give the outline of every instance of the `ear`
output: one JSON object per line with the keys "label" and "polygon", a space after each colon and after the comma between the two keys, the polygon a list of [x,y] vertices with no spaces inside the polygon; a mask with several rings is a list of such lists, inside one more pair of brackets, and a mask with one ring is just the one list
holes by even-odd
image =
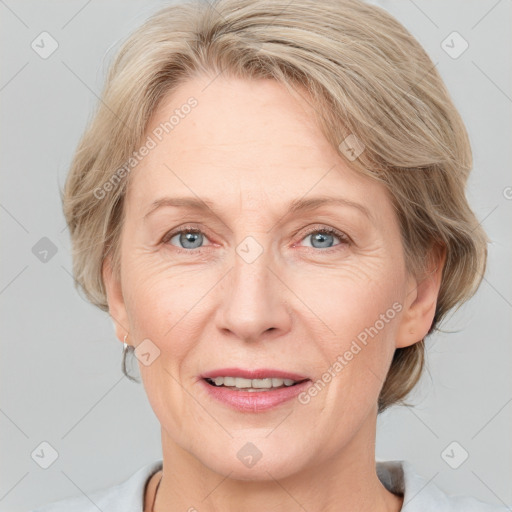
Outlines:
{"label": "ear", "polygon": [[400,326],[397,334],[396,343],[396,348],[401,348],[412,345],[422,340],[428,333],[432,325],[434,319],[443,270],[446,258],[446,251],[444,246],[436,245],[431,250],[427,257],[428,261],[427,267],[423,276],[419,279],[413,276],[409,277],[407,292]]}
{"label": "ear", "polygon": [[120,279],[117,279],[114,274],[110,254],[105,259],[103,264],[102,271],[103,280],[106,292],[109,309],[109,313],[114,322],[116,334],[119,341],[123,342],[125,335],[129,334],[129,322],[122,291]]}

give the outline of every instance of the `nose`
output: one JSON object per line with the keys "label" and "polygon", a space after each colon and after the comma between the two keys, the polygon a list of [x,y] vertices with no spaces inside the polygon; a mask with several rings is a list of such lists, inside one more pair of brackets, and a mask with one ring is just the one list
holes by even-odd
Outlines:
{"label": "nose", "polygon": [[216,314],[217,326],[224,333],[248,342],[271,338],[278,337],[288,332],[291,326],[291,316],[287,300],[290,292],[281,279],[277,277],[278,273],[270,266],[272,262],[267,250],[263,252],[255,261],[249,262],[236,253],[233,267],[227,278],[221,294]]}

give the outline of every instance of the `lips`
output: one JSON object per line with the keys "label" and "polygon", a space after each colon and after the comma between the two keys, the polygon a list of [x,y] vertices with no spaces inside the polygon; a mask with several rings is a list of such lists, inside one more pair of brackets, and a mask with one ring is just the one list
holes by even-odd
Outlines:
{"label": "lips", "polygon": [[309,380],[308,376],[301,375],[297,373],[279,370],[277,369],[245,369],[232,367],[230,368],[222,368],[208,371],[200,375],[201,378],[206,379],[213,379],[216,377],[238,377],[248,379],[261,379],[272,378],[289,379],[298,382]]}
{"label": "lips", "polygon": [[[291,386],[287,386],[269,389],[259,389],[252,392],[242,389],[234,389],[222,386],[218,387],[209,383],[205,378],[199,378],[199,385],[208,397],[228,408],[244,413],[256,413],[265,412],[291,402],[301,393],[305,392],[314,383],[309,379],[303,380]],[[296,378],[301,376],[293,373],[281,372],[281,375],[290,375]],[[265,372],[274,372],[273,375],[276,375],[275,370],[265,370]],[[234,369],[228,369],[230,373]],[[214,374],[218,371],[208,373]],[[225,372],[226,368],[220,371]]]}

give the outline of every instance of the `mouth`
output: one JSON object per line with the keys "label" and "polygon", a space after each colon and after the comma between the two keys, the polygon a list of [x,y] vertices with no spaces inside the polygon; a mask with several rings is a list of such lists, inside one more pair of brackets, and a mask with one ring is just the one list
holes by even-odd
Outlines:
{"label": "mouth", "polygon": [[232,367],[230,368],[221,368],[203,373],[200,377],[206,380],[210,385],[218,387],[227,387],[236,390],[244,390],[267,391],[280,388],[293,386],[310,379],[302,374],[275,369],[245,369]]}
{"label": "mouth", "polygon": [[242,412],[261,412],[271,409],[291,400],[312,384],[311,379],[305,376],[294,373],[271,369],[244,370],[239,368],[225,368],[208,372],[201,375],[199,380],[203,383],[204,389],[210,397],[230,407]]}
{"label": "mouth", "polygon": [[219,376],[214,378],[204,378],[205,381],[212,386],[226,388],[237,391],[258,392],[268,392],[277,389],[292,387],[310,379],[297,380],[291,379],[285,379],[276,377],[272,377],[260,379],[251,379],[229,376]]}

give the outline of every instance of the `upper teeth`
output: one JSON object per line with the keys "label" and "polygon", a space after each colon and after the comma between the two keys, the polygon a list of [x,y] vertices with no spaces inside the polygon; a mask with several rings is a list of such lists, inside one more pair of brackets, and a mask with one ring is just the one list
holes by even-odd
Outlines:
{"label": "upper teeth", "polygon": [[227,377],[216,377],[211,380],[218,386],[222,385],[240,388],[265,388],[280,387],[284,385],[286,386],[290,386],[298,382],[290,379],[273,378],[257,379],[250,379],[225,376]]}

